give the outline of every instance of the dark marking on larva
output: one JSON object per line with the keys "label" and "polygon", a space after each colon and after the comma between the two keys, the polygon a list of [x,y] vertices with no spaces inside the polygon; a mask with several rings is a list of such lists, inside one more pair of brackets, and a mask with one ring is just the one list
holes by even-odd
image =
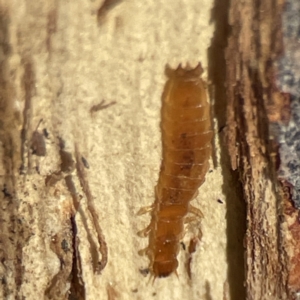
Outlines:
{"label": "dark marking on larva", "polygon": [[163,148],[162,153],[163,158],[158,182],[155,191],[155,201],[153,206],[151,222],[146,232],[149,233],[149,247],[144,251],[150,259],[150,271],[154,277],[165,277],[176,271],[178,265],[177,256],[179,249],[179,243],[184,233],[184,221],[188,212],[195,212],[196,209],[189,209],[189,202],[193,199],[204,180],[209,167],[208,161],[211,154],[211,141],[213,134],[211,128],[210,106],[207,99],[205,82],[201,78],[202,68],[200,63],[195,69],[178,67],[175,71],[166,67],[166,74],[169,79],[165,86],[162,98],[162,119],[161,123]]}
{"label": "dark marking on larva", "polygon": [[97,20],[99,25],[101,25],[105,19],[109,11],[114,8],[117,4],[121,3],[122,0],[104,0],[103,4],[102,4],[98,10],[97,15]]}
{"label": "dark marking on larva", "polygon": [[217,202],[221,204],[225,203],[220,199],[218,199]]}
{"label": "dark marking on larva", "polygon": [[92,115],[94,113],[107,108],[117,103],[114,101],[108,102],[110,103],[105,104],[105,100],[102,100],[101,102],[97,104],[92,106],[90,109],[90,114]]}

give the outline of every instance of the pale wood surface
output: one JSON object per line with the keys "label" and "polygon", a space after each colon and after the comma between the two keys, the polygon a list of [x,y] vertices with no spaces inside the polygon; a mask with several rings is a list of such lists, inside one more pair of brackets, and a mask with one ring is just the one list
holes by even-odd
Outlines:
{"label": "pale wood surface", "polygon": [[[75,143],[78,150],[88,161],[90,168],[85,171],[90,190],[94,198],[95,208],[108,248],[108,264],[100,274],[94,274],[91,260],[90,245],[83,219],[92,233],[93,241],[97,243],[96,235],[87,203],[75,171],[73,171],[73,180],[80,199],[80,213],[75,216],[78,229],[79,249],[83,271],[82,275],[87,299],[230,299],[227,277],[226,200],[234,201],[240,197],[236,191],[236,183],[227,171],[224,185],[220,160],[218,134],[215,138],[217,164],[208,175],[194,204],[202,210],[204,218],[201,222],[203,237],[194,254],[191,267],[194,278],[189,282],[184,264],[187,260],[187,251],[180,251],[179,279],[174,275],[165,279],[157,279],[153,285],[138,270],[148,268],[148,258],[139,256],[137,251],[147,245],[147,239],[140,238],[135,234],[149,223],[149,216],[136,217],[136,213],[141,207],[152,204],[161,160],[160,114],[161,94],[165,81],[164,68],[167,63],[174,67],[181,63],[195,65],[200,60],[207,72],[207,52],[214,30],[210,22],[212,1],[183,0],[139,1],[129,0],[121,2],[110,11],[98,27],[96,15],[101,2],[85,1],[27,1],[0,1],[2,50],[1,55],[1,131],[3,172],[1,171],[1,184],[6,184],[3,202],[1,248],[5,260],[0,269],[4,282],[0,290],[3,299],[46,299],[53,292],[52,299],[63,299],[63,293],[69,289],[68,277],[71,271],[72,257],[72,237],[70,218],[72,214],[72,198],[63,178],[48,188],[45,184],[46,176],[60,170],[59,137],[65,142],[65,150],[75,156]],[[41,118],[42,122],[38,130],[47,129],[49,137],[46,141],[47,155],[43,157],[31,156],[29,148],[31,136]],[[91,115],[90,108],[103,100],[117,103]],[[19,175],[23,148],[24,175]],[[188,244],[198,222],[184,240]],[[49,293],[49,286],[56,275],[57,281]],[[22,128],[25,144],[22,149],[20,136]],[[68,244],[67,250],[61,251],[62,240]],[[215,130],[221,125],[215,119]],[[34,169],[39,164],[40,174]],[[26,153],[30,153],[29,166]],[[228,251],[236,252],[234,247]]]}

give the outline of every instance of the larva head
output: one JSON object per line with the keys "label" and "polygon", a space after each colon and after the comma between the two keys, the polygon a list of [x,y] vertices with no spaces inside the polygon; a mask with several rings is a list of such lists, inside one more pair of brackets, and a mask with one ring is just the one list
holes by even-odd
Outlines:
{"label": "larva head", "polygon": [[178,266],[178,262],[177,259],[173,259],[175,260],[165,261],[154,261],[152,268],[153,276],[162,278],[163,277],[168,277],[171,273],[175,272]]}
{"label": "larva head", "polygon": [[203,69],[200,62],[199,62],[197,66],[194,69],[189,66],[189,64],[187,64],[186,68],[183,68],[180,63],[178,67],[176,70],[175,70],[169,67],[169,65],[167,64],[165,69],[165,73],[168,78],[179,77],[177,78],[183,77],[187,80],[190,79],[199,78],[203,72]]}
{"label": "larva head", "polygon": [[[176,114],[181,115],[182,113],[182,109],[199,107],[207,104],[206,85],[204,81],[201,77],[202,68],[200,63],[196,68],[192,69],[188,67],[182,69],[181,65],[175,70],[170,69],[167,65],[166,69],[166,73],[169,78],[165,86],[162,98],[163,105],[162,110],[162,114],[171,105],[173,110],[177,110]],[[165,109],[164,104],[168,104]]]}

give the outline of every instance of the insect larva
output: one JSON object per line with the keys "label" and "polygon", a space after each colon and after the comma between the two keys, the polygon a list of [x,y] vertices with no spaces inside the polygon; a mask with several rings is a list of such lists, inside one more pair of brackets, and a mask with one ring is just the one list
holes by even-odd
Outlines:
{"label": "insect larva", "polygon": [[152,217],[150,225],[140,233],[145,235],[149,233],[149,247],[142,251],[149,255],[151,271],[154,277],[165,277],[176,271],[178,264],[177,255],[179,251],[179,241],[183,238],[185,216],[190,212],[200,215],[200,211],[188,204],[196,195],[198,189],[204,181],[209,165],[208,161],[210,157],[212,134],[210,118],[210,106],[207,100],[205,83],[200,76],[203,70],[200,64],[194,69],[178,67],[175,71],[166,67],[166,74],[169,79],[165,86],[162,98],[162,119],[161,123],[163,148],[162,153],[163,158],[155,195],[155,201],[152,207]]}

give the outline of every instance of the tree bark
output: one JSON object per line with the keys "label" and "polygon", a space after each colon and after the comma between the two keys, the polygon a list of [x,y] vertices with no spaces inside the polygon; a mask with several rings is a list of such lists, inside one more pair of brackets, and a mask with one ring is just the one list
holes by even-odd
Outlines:
{"label": "tree bark", "polygon": [[[293,158],[296,153],[295,149],[297,131],[292,128],[299,112],[295,109],[300,95],[292,92],[298,82],[288,85],[285,77],[290,71],[296,79],[299,71],[289,65],[286,61],[294,62],[300,47],[292,47],[299,38],[293,31],[299,32],[299,24],[297,15],[299,11],[297,1],[287,1],[284,7],[282,1],[243,1],[232,1],[229,16],[231,29],[226,50],[226,84],[228,101],[227,114],[227,140],[233,169],[238,169],[243,186],[244,195],[247,205],[247,231],[245,240],[246,254],[246,289],[247,299],[298,299],[299,289],[299,211],[297,179],[300,175],[295,173],[298,162],[294,165]],[[286,168],[291,174],[287,175]]]}

